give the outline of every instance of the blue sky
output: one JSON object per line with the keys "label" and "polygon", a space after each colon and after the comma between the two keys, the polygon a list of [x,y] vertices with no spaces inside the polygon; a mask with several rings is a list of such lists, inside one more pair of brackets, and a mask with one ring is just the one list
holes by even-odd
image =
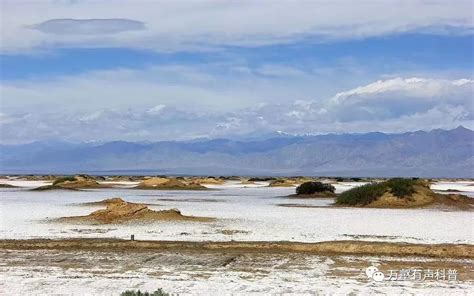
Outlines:
{"label": "blue sky", "polygon": [[[108,1],[44,1],[26,2],[3,1],[2,5],[1,88],[1,143],[28,142],[53,138],[72,141],[145,140],[168,140],[201,137],[229,137],[269,133],[279,130],[290,133],[364,132],[372,131],[399,132],[418,129],[451,128],[461,124],[473,128],[473,87],[474,51],[472,2],[408,1],[395,7],[390,1],[285,2],[263,1],[258,3],[248,2],[142,2],[138,6],[132,1]],[[103,126],[100,131],[90,132],[97,125]]]}
{"label": "blue sky", "polygon": [[337,42],[319,43],[315,40],[307,39],[288,45],[279,45],[263,46],[255,48],[225,47],[219,51],[203,52],[176,52],[166,53],[140,49],[120,48],[58,48],[47,52],[27,55],[23,54],[5,54],[1,56],[2,69],[9,69],[2,73],[1,80],[10,80],[34,78],[39,79],[46,77],[78,74],[96,70],[110,70],[120,68],[140,69],[148,66],[176,64],[192,65],[219,62],[225,62],[229,60],[238,59],[245,65],[254,68],[267,64],[280,64],[303,68],[324,66],[329,67],[343,63],[348,60],[366,65],[376,75],[386,72],[413,72],[411,73],[430,71],[434,73],[448,71],[462,75],[472,74],[474,45],[472,35],[460,36],[449,36],[430,34],[395,34],[390,36],[376,37],[359,40],[344,40]]}

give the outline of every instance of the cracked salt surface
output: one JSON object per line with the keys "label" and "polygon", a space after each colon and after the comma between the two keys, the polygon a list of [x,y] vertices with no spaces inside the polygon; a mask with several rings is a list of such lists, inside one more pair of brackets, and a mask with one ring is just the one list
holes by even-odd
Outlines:
{"label": "cracked salt surface", "polygon": [[[472,225],[472,213],[457,211],[443,211],[432,209],[379,209],[357,208],[330,208],[331,199],[296,199],[286,197],[294,192],[294,188],[276,188],[266,187],[266,183],[243,186],[234,181],[223,185],[213,185],[210,191],[157,191],[116,188],[76,191],[30,191],[26,189],[1,189],[0,210],[0,239],[85,237],[92,238],[129,238],[132,233],[136,239],[144,240],[221,241],[235,240],[239,241],[290,241],[311,242],[354,239],[375,241],[394,241],[418,243],[474,243],[474,234]],[[121,197],[126,201],[149,203],[154,210],[177,208],[185,215],[205,216],[218,218],[216,222],[207,223],[189,222],[161,222],[149,224],[97,225],[80,225],[45,222],[46,220],[65,216],[86,215],[101,207],[76,205],[80,203],[97,201],[112,197]],[[474,193],[474,187],[464,182],[445,183],[432,185],[437,188],[461,188],[470,194]],[[336,186],[338,192],[359,185],[358,183],[344,183]],[[291,204],[317,206],[312,208],[298,207],[282,207],[277,204]],[[9,181],[13,185],[21,186],[25,184],[31,187],[33,182]]]}
{"label": "cracked salt surface", "polygon": [[[15,291],[22,294],[72,294],[117,295],[126,289],[137,289],[153,291],[160,287],[166,291],[183,295],[217,295],[244,294],[281,293],[312,294],[318,293],[331,294],[346,294],[351,292],[361,294],[373,294],[380,293],[397,294],[468,295],[473,293],[473,277],[468,275],[473,260],[453,260],[448,263],[434,259],[357,256],[336,256],[332,257],[303,254],[275,254],[237,253],[229,254],[217,252],[140,252],[78,251],[30,250],[28,251],[8,251],[1,255],[0,275],[3,280],[0,284],[0,291]],[[398,266],[426,268],[447,265],[460,271],[459,281],[427,281],[423,283],[408,281],[378,283],[370,280],[365,276],[365,268],[371,265],[377,266],[384,270]]]}

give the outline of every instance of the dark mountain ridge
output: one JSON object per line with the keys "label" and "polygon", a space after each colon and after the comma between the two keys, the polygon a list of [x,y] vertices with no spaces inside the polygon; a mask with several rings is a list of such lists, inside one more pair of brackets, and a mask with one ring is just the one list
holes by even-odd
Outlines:
{"label": "dark mountain ridge", "polygon": [[474,177],[474,131],[462,127],[451,130],[416,131],[398,134],[388,134],[377,132],[362,134],[333,134],[309,136],[299,136],[283,135],[270,138],[243,140],[219,139],[187,141],[170,141],[146,143],[138,143],[119,141],[100,144],[94,143],[83,143],[75,144],[58,141],[48,142],[40,142],[18,145],[0,145],[0,172],[4,174],[21,173],[96,173],[143,174],[185,174],[208,175],[327,175],[350,176],[411,176],[434,177]]}

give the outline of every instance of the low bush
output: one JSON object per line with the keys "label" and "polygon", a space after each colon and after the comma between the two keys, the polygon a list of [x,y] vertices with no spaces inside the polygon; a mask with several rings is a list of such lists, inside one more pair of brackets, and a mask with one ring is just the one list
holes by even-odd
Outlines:
{"label": "low bush", "polygon": [[253,182],[263,182],[275,180],[275,178],[269,177],[252,177],[254,178],[249,178],[248,181]]}
{"label": "low bush", "polygon": [[415,192],[414,186],[418,184],[418,180],[409,179],[401,178],[394,178],[380,183],[371,183],[357,187],[353,188],[342,193],[338,196],[336,202],[337,204],[358,205],[367,205],[381,196],[388,191],[398,198],[402,198],[409,196]]}
{"label": "low bush", "polygon": [[396,196],[400,198],[413,194],[415,191],[413,186],[417,183],[417,180],[400,178],[394,178],[385,182],[390,189],[391,193]]}
{"label": "low bush", "polygon": [[370,183],[357,187],[353,188],[342,193],[338,196],[336,202],[337,204],[358,205],[365,205],[373,201],[385,193],[387,189],[386,185],[382,183]]}
{"label": "low bush", "polygon": [[312,194],[320,192],[330,192],[334,193],[335,191],[335,187],[330,184],[327,184],[319,182],[309,181],[311,182],[306,182],[302,184],[296,188],[296,193],[297,195],[304,194]]}

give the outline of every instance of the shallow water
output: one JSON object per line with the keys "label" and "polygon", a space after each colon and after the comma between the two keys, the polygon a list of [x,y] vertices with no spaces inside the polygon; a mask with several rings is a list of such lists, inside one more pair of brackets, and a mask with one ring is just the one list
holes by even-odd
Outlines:
{"label": "shallow water", "polygon": [[[213,185],[210,191],[183,191],[137,190],[125,188],[134,184],[122,183],[123,188],[116,188],[78,191],[30,191],[26,188],[16,189],[0,189],[0,238],[4,239],[45,237],[50,238],[79,237],[106,237],[129,238],[132,233],[137,239],[198,241],[203,240],[294,241],[309,242],[356,239],[364,240],[397,241],[420,243],[474,243],[472,213],[456,211],[445,211],[430,209],[388,209],[332,208],[326,207],[334,201],[330,199],[296,199],[286,197],[294,192],[295,188],[269,188],[266,183],[243,186],[236,182],[231,182],[224,185]],[[113,197],[121,197],[128,201],[158,204],[149,207],[155,210],[177,208],[185,215],[205,216],[218,218],[216,222],[209,223],[189,222],[161,222],[138,225],[79,225],[53,223],[46,220],[65,216],[86,215],[101,207],[89,206],[78,206],[79,203],[97,201]],[[474,187],[466,183],[436,183],[433,189],[441,190],[445,188],[460,189],[472,195]],[[44,185],[44,182],[9,181],[10,184],[33,187]],[[336,184],[337,193],[360,184],[355,183]],[[283,207],[278,204],[297,204],[315,206],[310,208],[304,207]]]}

